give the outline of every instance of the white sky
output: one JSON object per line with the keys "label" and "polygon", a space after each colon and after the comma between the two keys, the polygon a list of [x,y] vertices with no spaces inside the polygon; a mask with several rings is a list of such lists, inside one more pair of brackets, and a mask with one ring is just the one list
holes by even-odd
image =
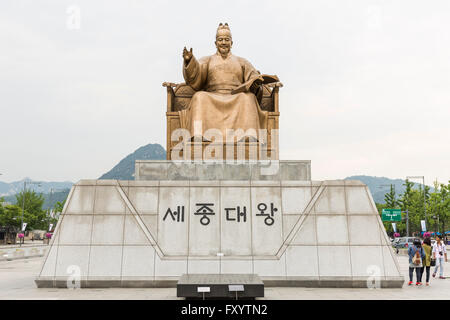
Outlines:
{"label": "white sky", "polygon": [[[229,22],[233,36],[233,53],[247,59],[262,73],[277,74],[285,86],[280,91],[280,159],[311,159],[313,180],[336,179],[357,174],[404,178],[408,175],[424,175],[428,184],[437,178],[441,183],[450,180],[450,2],[446,0],[429,2],[405,0],[301,1],[167,1],[2,0],[0,4],[0,174],[0,180],[9,182],[28,177],[38,180],[55,181],[97,178],[139,147],[149,143],[166,144],[166,91],[161,85],[164,81],[183,82],[181,70],[183,46],[192,47],[197,57],[213,54],[215,32],[219,22]],[[73,29],[73,11],[71,5],[80,10],[80,29]]]}

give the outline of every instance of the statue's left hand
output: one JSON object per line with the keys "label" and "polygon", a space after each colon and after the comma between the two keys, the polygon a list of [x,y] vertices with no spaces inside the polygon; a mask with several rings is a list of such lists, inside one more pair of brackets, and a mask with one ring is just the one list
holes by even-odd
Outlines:
{"label": "statue's left hand", "polygon": [[255,94],[257,93],[259,89],[262,84],[262,81],[256,80],[255,80],[252,84],[250,88],[250,91]]}

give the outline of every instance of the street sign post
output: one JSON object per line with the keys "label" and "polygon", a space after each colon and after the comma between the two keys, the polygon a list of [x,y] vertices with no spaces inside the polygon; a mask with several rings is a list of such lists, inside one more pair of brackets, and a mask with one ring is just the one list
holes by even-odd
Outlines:
{"label": "street sign post", "polygon": [[383,209],[382,212],[382,221],[401,221],[401,209]]}

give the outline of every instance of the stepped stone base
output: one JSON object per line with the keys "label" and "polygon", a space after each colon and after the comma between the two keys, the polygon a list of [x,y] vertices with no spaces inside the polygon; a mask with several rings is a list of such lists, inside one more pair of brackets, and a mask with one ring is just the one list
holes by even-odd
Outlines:
{"label": "stepped stone base", "polygon": [[120,181],[112,180],[82,180],[72,187],[40,272],[36,280],[38,287],[63,287],[77,285],[84,287],[142,287],[175,286],[182,274],[257,274],[267,286],[354,287],[401,287],[404,281],[390,243],[368,188],[359,181],[338,180],[328,181],[280,180],[183,180]]}
{"label": "stepped stone base", "polygon": [[198,162],[190,161],[143,160],[137,160],[135,163],[135,180],[139,181],[178,180],[208,181],[213,180],[238,180],[242,181],[246,180],[255,181],[266,180],[281,181],[311,181],[311,160],[292,160],[242,161],[229,162],[223,161],[210,161],[206,160]]}

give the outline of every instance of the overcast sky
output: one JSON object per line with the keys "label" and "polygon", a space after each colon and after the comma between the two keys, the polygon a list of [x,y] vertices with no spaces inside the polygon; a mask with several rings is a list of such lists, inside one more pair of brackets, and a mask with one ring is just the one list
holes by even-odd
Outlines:
{"label": "overcast sky", "polygon": [[338,179],[358,174],[403,178],[409,175],[424,175],[428,184],[437,179],[445,183],[450,177],[450,1],[376,1],[372,0],[334,1],[159,1],[125,0],[121,1],[1,0],[0,5],[0,172],[0,180],[9,182],[28,177],[36,180],[55,181],[97,178],[139,147],[149,143],[166,144],[166,90],[161,85],[164,81],[183,82],[181,67],[183,46],[191,47],[197,57],[213,54],[215,32],[219,22],[229,22],[233,36],[233,54],[247,58],[262,73],[278,75],[284,86],[280,91],[280,159],[312,160],[312,176],[313,180]]}

